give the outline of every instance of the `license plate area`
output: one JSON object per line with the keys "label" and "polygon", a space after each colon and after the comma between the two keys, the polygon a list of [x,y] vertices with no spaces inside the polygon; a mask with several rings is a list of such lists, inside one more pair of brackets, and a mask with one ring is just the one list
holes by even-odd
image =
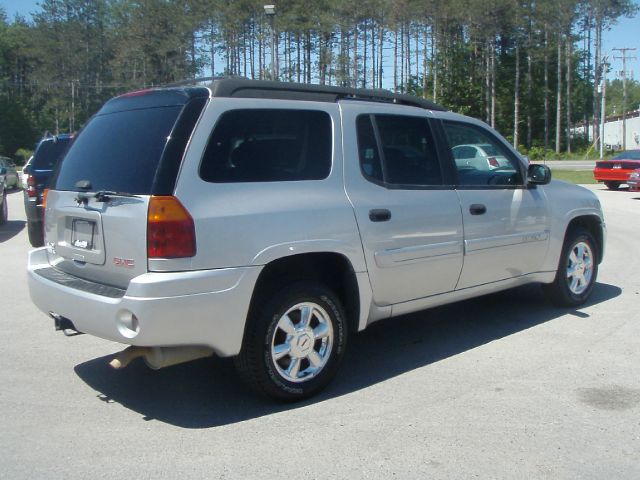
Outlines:
{"label": "license plate area", "polygon": [[94,221],[82,219],[73,219],[72,222],[71,243],[73,247],[84,250],[94,250],[94,245],[96,229],[96,224]]}

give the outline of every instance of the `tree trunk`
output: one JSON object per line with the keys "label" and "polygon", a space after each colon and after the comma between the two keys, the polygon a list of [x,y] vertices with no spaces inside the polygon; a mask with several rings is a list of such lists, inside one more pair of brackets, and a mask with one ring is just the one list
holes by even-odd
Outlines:
{"label": "tree trunk", "polygon": [[572,68],[572,42],[570,38],[570,33],[568,33],[568,40],[566,44],[566,149],[567,153],[571,153],[571,112],[572,114],[571,105],[571,84],[572,78],[571,74]]}
{"label": "tree trunk", "polygon": [[519,144],[519,111],[520,103],[519,99],[520,91],[520,61],[519,46],[520,45],[516,44],[515,55],[515,71],[514,94],[514,119],[513,142],[514,147],[517,149]]}
{"label": "tree trunk", "polygon": [[384,24],[381,18],[379,33],[378,52],[378,76],[379,88],[383,88],[383,57],[384,35]]}
{"label": "tree trunk", "polygon": [[544,153],[546,157],[549,141],[549,70],[548,47],[548,34],[547,25],[544,26],[544,46],[543,53],[544,57],[543,61],[544,67]]}
{"label": "tree trunk", "polygon": [[393,90],[395,92],[397,92],[398,78],[397,66],[398,50],[398,26],[396,25],[394,32],[394,43],[393,66],[393,83],[394,81]]}
{"label": "tree trunk", "polygon": [[558,33],[557,50],[557,91],[556,114],[555,150],[555,152],[559,155],[561,146],[560,144],[561,140],[561,123],[562,91],[562,35]]}

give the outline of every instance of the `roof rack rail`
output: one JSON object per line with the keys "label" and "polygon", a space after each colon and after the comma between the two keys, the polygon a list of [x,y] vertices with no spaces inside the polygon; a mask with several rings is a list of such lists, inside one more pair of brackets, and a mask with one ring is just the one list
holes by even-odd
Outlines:
{"label": "roof rack rail", "polygon": [[398,94],[382,89],[358,89],[354,88],[287,82],[256,80],[241,78],[218,77],[214,79],[210,88],[214,97],[259,98],[305,100],[330,102],[334,102],[344,99],[355,99],[386,103],[392,103],[417,107],[430,110],[446,111],[445,108],[433,102],[410,95],[404,94]]}
{"label": "roof rack rail", "polygon": [[164,88],[172,88],[188,86],[210,81],[209,87],[214,97],[281,99],[317,101],[333,103],[343,99],[349,99],[398,104],[412,106],[430,110],[446,111],[446,108],[427,100],[407,94],[399,94],[383,89],[366,89],[286,82],[262,80],[252,80],[241,77],[219,76],[188,79],[170,84],[164,85]]}

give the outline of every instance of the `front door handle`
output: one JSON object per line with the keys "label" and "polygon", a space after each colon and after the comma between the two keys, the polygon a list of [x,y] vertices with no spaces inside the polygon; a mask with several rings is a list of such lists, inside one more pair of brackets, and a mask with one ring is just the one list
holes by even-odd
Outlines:
{"label": "front door handle", "polygon": [[390,210],[386,209],[373,209],[369,211],[369,217],[372,222],[380,222],[387,221],[391,219],[391,214]]}
{"label": "front door handle", "polygon": [[480,215],[485,214],[487,210],[485,205],[481,204],[473,204],[469,207],[469,211],[471,215]]}

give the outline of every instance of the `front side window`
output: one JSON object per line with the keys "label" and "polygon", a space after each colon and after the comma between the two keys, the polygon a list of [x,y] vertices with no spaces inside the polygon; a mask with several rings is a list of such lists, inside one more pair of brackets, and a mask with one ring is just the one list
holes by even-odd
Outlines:
{"label": "front side window", "polygon": [[364,176],[373,182],[393,186],[442,186],[442,173],[427,118],[396,115],[360,115],[357,120],[357,135],[361,170]]}
{"label": "front side window", "polygon": [[458,184],[465,186],[514,186],[522,184],[521,172],[517,161],[509,150],[495,137],[488,131],[470,124],[445,121],[444,126],[448,141],[458,174]]}
{"label": "front side window", "polygon": [[271,109],[240,109],[226,112],[220,117],[207,146],[200,167],[200,175],[203,180],[216,183],[318,180],[326,178],[330,173],[333,147],[331,118],[326,112],[318,111]]}

